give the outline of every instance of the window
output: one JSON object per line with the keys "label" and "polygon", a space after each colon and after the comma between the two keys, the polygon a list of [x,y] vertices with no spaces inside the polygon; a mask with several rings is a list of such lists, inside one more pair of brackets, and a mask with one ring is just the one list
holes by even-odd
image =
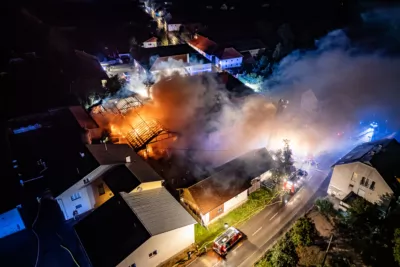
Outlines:
{"label": "window", "polygon": [[84,184],[85,184],[89,183],[89,179],[87,178],[83,180]]}
{"label": "window", "polygon": [[134,262],[133,264],[128,267],[136,267],[136,264]]}
{"label": "window", "polygon": [[82,207],[82,205],[80,204],[76,206],[76,209],[78,209]]}
{"label": "window", "polygon": [[360,182],[360,185],[364,185],[365,181],[366,178],[364,177],[363,176]]}
{"label": "window", "polygon": [[372,181],[370,186],[370,190],[374,190],[375,186],[375,181]]}
{"label": "window", "polygon": [[105,194],[104,184],[102,183],[98,185],[98,191],[100,197],[102,195]]}
{"label": "window", "polygon": [[74,193],[71,197],[71,200],[74,201],[81,198],[80,192],[78,192]]}
{"label": "window", "polygon": [[364,184],[365,187],[368,187],[369,185],[369,179],[367,178]]}
{"label": "window", "polygon": [[155,250],[149,254],[149,258],[151,258],[157,255],[157,250]]}
{"label": "window", "polygon": [[357,173],[353,172],[353,174],[351,178],[351,181],[356,181],[357,179],[357,175],[358,177]]}
{"label": "window", "polygon": [[222,213],[223,209],[224,208],[219,208],[217,212],[220,213]]}

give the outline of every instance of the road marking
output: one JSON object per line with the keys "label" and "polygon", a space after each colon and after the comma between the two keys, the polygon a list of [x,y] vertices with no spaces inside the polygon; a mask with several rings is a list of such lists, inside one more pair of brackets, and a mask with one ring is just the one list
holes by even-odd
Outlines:
{"label": "road marking", "polygon": [[218,262],[216,263],[211,267],[214,267],[218,265],[220,263]]}
{"label": "road marking", "polygon": [[261,226],[259,229],[255,231],[252,235],[253,236],[259,232],[262,228]]}
{"label": "road marking", "polygon": [[270,222],[277,214],[278,216],[278,211],[277,213],[273,215],[270,219]]}

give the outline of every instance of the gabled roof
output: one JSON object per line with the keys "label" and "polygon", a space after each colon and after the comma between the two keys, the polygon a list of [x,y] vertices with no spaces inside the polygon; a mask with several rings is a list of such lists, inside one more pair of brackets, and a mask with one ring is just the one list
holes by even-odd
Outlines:
{"label": "gabled roof", "polygon": [[237,51],[237,50],[232,47],[227,47],[229,48],[224,48],[218,49],[218,50],[214,52],[214,55],[220,59],[225,60],[223,59],[227,59],[236,58],[242,57],[244,56]]}
{"label": "gabled roof", "polygon": [[[90,152],[100,165],[105,165],[122,164],[124,169],[125,169],[138,180],[142,183],[145,182],[159,181],[163,180],[134,150],[126,144],[92,144],[86,146]],[[130,157],[130,162],[126,162],[126,157]]]}
{"label": "gabled roof", "polygon": [[87,216],[77,223],[74,227],[77,234],[91,262],[94,267],[114,267],[139,247],[151,237],[150,233],[146,229],[139,219],[132,211],[125,201],[118,196],[114,196]]}
{"label": "gabled roof", "polygon": [[151,38],[145,41],[144,40],[144,44],[146,42],[157,42],[157,38],[155,37],[151,37]]}
{"label": "gabled roof", "polygon": [[352,163],[356,162],[360,162],[366,164],[375,168],[381,175],[394,192],[400,190],[400,183],[397,179],[400,175],[400,145],[396,139],[383,139],[379,140],[362,144],[356,147],[336,162],[333,166]]}
{"label": "gabled roof", "polygon": [[271,156],[265,148],[255,150],[251,151],[225,164],[218,168],[218,172],[192,186],[187,189],[190,193],[199,208],[201,213],[205,214],[229,200],[249,188],[253,179],[270,170],[274,164]]}
{"label": "gabled roof", "polygon": [[141,191],[142,192],[133,192],[129,194],[121,193],[121,195],[128,204],[132,210],[140,220],[149,233],[153,236],[159,234],[197,223],[189,214],[173,197],[164,187],[154,189]]}
{"label": "gabled roof", "polygon": [[196,34],[195,38],[191,39],[193,40],[188,41],[189,44],[210,55],[211,55],[215,52],[218,47],[218,45],[213,41],[201,35],[197,34]]}

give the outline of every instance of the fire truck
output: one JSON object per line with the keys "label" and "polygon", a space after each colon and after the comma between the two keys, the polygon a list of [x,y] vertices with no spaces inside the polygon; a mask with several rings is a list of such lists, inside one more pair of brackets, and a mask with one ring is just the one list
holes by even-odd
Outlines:
{"label": "fire truck", "polygon": [[213,249],[213,250],[221,256],[225,256],[226,255],[229,248],[230,248],[240,240],[243,236],[243,234],[237,229],[233,227],[229,227],[224,233],[219,236],[214,240]]}

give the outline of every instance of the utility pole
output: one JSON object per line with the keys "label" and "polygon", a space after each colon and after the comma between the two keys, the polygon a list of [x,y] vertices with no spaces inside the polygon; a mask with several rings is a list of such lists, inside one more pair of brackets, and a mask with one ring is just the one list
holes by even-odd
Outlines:
{"label": "utility pole", "polygon": [[333,233],[330,238],[330,240],[326,251],[325,254],[322,264],[322,267],[323,267],[325,266],[325,262],[327,257],[327,255],[329,251],[333,237]]}

